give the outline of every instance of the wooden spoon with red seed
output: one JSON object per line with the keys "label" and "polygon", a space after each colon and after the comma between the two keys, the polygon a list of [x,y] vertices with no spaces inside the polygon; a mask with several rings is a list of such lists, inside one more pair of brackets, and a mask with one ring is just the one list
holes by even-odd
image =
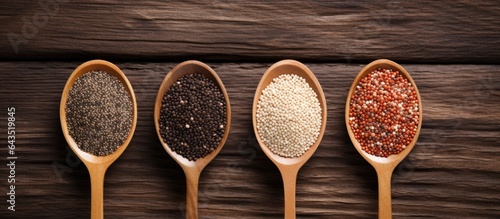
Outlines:
{"label": "wooden spoon with red seed", "polygon": [[[353,144],[356,149],[362,156],[366,160],[374,167],[377,173],[379,193],[379,219],[383,219],[392,218],[391,193],[391,179],[393,171],[398,164],[410,153],[417,141],[420,132],[422,121],[422,107],[421,98],[415,83],[408,72],[400,65],[392,61],[384,59],[380,59],[372,62],[362,69],[356,77],[348,93],[345,111],[345,121],[348,133]],[[410,82],[415,90],[418,100],[419,121],[417,129],[413,138],[409,145],[402,151],[399,154],[391,155],[385,158],[372,155],[364,151],[355,136],[349,124],[349,117],[351,97],[356,90],[356,86],[359,84],[360,80],[367,76],[369,73],[379,68],[384,69],[391,69],[395,71],[399,71],[401,75]]]}

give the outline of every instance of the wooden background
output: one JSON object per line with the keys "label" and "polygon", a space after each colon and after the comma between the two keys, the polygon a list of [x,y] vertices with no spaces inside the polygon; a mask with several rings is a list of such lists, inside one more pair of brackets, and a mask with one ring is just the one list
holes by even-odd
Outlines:
{"label": "wooden background", "polygon": [[[278,1],[238,2],[226,0],[175,2],[153,1],[83,1],[65,0],[17,1],[9,0],[0,5],[0,110],[0,154],[2,166],[0,170],[1,218],[88,218],[90,214],[90,180],[85,166],[72,154],[61,132],[59,116],[59,103],[64,84],[73,70],[83,62],[93,59],[104,59],[114,62],[126,74],[135,90],[138,103],[139,117],[134,138],[122,156],[108,170],[105,180],[104,208],[106,218],[183,218],[185,197],[185,180],[182,170],[163,149],[154,130],[153,113],[154,100],[162,79],[176,64],[189,59],[196,59],[208,63],[219,75],[229,92],[233,116],[229,138],[221,152],[204,171],[200,179],[199,206],[200,218],[283,218],[283,188],[278,170],[260,149],[254,137],[251,120],[251,105],[256,87],[265,70],[278,60],[290,58],[303,62],[314,72],[326,93],[328,112],[327,130],[320,147],[299,173],[297,184],[297,218],[377,218],[377,181],[374,169],[359,155],[350,142],[343,119],[346,95],[354,78],[364,65],[376,59],[387,58],[402,64],[412,75],[421,93],[424,113],[422,129],[417,146],[395,171],[392,179],[393,213],[394,218],[500,218],[500,3],[496,1],[361,1],[357,2],[323,1]],[[7,117],[7,107],[16,107],[16,213],[7,210]]]}

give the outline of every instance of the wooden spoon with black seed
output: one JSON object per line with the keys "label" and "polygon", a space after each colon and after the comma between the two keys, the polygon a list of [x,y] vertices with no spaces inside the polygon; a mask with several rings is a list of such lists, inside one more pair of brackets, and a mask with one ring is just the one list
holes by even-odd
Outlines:
{"label": "wooden spoon with black seed", "polygon": [[[215,158],[222,148],[228,138],[231,120],[231,112],[229,98],[226,90],[222,82],[216,73],[207,65],[198,61],[186,61],[179,64],[170,71],[164,79],[159,89],[155,103],[154,114],[155,127],[160,141],[167,152],[182,168],[185,174],[187,183],[186,186],[186,218],[194,219],[198,218],[198,188],[200,175],[203,169]],[[170,104],[186,104],[187,107],[191,102],[185,103],[185,99],[173,98],[177,101],[168,102],[164,103],[163,98],[167,91],[175,86],[188,86],[185,84],[177,84],[182,76],[192,76],[192,74],[200,74],[204,76],[214,83],[219,91],[223,94],[223,98],[225,109],[225,124],[216,127],[222,129],[223,133],[218,143],[214,148],[211,148],[209,153],[199,154],[190,154],[178,147],[186,147],[186,151],[190,147],[200,147],[203,145],[188,145],[187,142],[177,142],[176,139],[182,137],[185,139],[190,137],[197,138],[200,136],[190,136],[185,133],[198,133],[188,129],[193,129],[200,128],[188,123],[180,125],[176,131],[179,136],[171,134],[167,135],[168,131],[173,131],[171,126],[168,130],[164,121],[160,121],[162,114],[162,110]],[[180,118],[170,118],[178,121],[182,121],[184,115],[193,110],[192,108],[181,112],[169,115],[169,117],[182,117]],[[211,118],[206,117],[202,119],[209,123],[211,122]],[[196,93],[197,87],[196,87],[190,90]],[[201,140],[196,143],[204,143]],[[166,143],[170,141],[172,145]],[[184,127],[185,132],[181,131]],[[216,105],[221,103],[212,103]],[[192,144],[196,144],[193,140]]]}

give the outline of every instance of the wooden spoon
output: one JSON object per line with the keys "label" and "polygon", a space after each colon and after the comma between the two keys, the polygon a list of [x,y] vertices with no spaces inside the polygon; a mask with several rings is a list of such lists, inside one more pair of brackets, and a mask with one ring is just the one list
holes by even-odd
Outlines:
{"label": "wooden spoon", "polygon": [[[201,62],[191,60],[179,64],[168,73],[164,79],[159,89],[155,103],[154,118],[156,130],[161,143],[170,156],[181,166],[185,174],[187,183],[186,188],[186,218],[194,219],[198,218],[198,190],[199,178],[202,171],[220,151],[228,138],[231,120],[231,113],[229,97],[225,88],[222,82],[216,73],[207,65]],[[191,161],[172,151],[168,145],[163,140],[160,133],[160,129],[159,120],[163,97],[166,92],[172,85],[176,81],[182,76],[195,73],[202,74],[214,82],[220,89],[224,95],[226,103],[226,123],[224,135],[216,149],[205,157],[197,159],[196,161]]]}
{"label": "wooden spoon", "polygon": [[[63,134],[70,147],[84,164],[85,164],[89,172],[91,180],[91,218],[96,219],[103,218],[103,189],[105,173],[107,169],[125,150],[130,142],[135,131],[137,120],[137,106],[134,92],[131,85],[126,77],[120,69],[112,63],[102,60],[92,60],[82,64],[75,69],[69,78],[64,88],[61,99],[60,108],[60,118]],[[102,70],[117,77],[122,83],[131,97],[133,112],[133,116],[131,128],[127,137],[123,144],[114,152],[106,156],[98,156],[82,151],[77,145],[73,138],[69,134],[66,118],[66,113],[65,108],[69,92],[77,78],[88,72],[93,71],[94,70]]]}
{"label": "wooden spoon", "polygon": [[[325,130],[327,118],[326,100],[322,89],[318,81],[312,72],[304,65],[298,61],[290,60],[283,60],[276,63],[269,68],[262,77],[255,94],[252,111],[253,126],[256,137],[263,151],[279,169],[283,179],[285,199],[285,218],[288,219],[296,218],[295,204],[296,182],[298,171],[302,166],[313,154],[319,146]],[[309,150],[301,156],[297,158],[285,158],[275,154],[265,145],[258,134],[256,116],[258,102],[263,90],[272,82],[272,80],[282,74],[294,74],[306,79],[306,81],[316,93],[318,97],[322,111],[321,113],[322,121],[320,133],[315,143],[311,146]]]}
{"label": "wooden spoon", "polygon": [[[415,83],[408,72],[403,67],[392,61],[384,59],[380,59],[372,62],[362,69],[356,77],[347,96],[345,115],[345,121],[350,138],[358,152],[375,168],[378,177],[379,199],[379,218],[382,219],[392,218],[391,195],[391,179],[393,171],[398,164],[411,152],[418,138],[420,132],[422,121],[422,107],[421,98]],[[415,90],[419,101],[419,121],[417,130],[413,139],[411,142],[401,153],[387,157],[388,158],[379,157],[369,154],[362,150],[359,142],[355,139],[354,134],[349,125],[349,116],[351,96],[353,95],[360,80],[368,75],[369,73],[378,68],[391,69],[395,71],[399,71],[405,79],[406,78],[411,83]]]}

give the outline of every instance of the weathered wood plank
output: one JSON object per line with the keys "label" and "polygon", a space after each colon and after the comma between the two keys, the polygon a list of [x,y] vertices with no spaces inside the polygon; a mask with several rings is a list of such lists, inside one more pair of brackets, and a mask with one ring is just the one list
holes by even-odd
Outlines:
{"label": "weathered wood plank", "polygon": [[[424,117],[421,135],[417,144],[407,160],[395,170],[392,187],[394,218],[420,217],[451,218],[474,217],[500,218],[500,164],[500,106],[500,65],[403,65],[412,75],[422,95]],[[26,218],[36,215],[41,218],[87,218],[90,214],[90,181],[85,166],[73,158],[62,135],[58,115],[60,96],[66,80],[79,63],[47,62],[0,62],[0,110],[12,106],[16,107],[17,142],[16,191],[16,212],[7,211],[5,203],[0,211],[4,217]],[[251,106],[255,89],[263,73],[272,64],[230,63],[210,63],[226,85],[231,100],[233,117],[229,139],[219,155],[206,169],[200,179],[200,218],[281,218],[283,213],[283,195],[280,173],[260,150],[255,140],[251,122]],[[318,78],[326,94],[328,107],[328,125],[323,141],[315,154],[299,173],[297,189],[297,218],[375,218],[377,213],[377,181],[373,168],[357,154],[348,137],[343,119],[346,95],[349,87],[362,65],[346,64],[318,64],[306,63]],[[129,78],[137,94],[139,117],[135,135],[127,150],[108,170],[105,181],[105,216],[113,218],[182,218],[185,194],[185,179],[182,171],[163,149],[155,133],[153,119],[153,106],[157,90],[164,76],[177,63],[116,63]],[[0,142],[6,142],[6,114],[2,115],[0,125]],[[2,163],[6,162],[6,147],[1,146]],[[53,167],[67,167],[60,177]],[[0,168],[0,176],[8,176],[7,168]],[[3,179],[0,184],[2,191],[6,191],[7,182]]]}
{"label": "weathered wood plank", "polygon": [[500,2],[491,0],[471,1],[467,0],[453,1],[361,1],[349,2],[327,1],[259,1],[255,2],[218,0],[188,1],[113,1],[48,0],[44,1],[8,1],[1,3],[0,16],[0,60],[83,60],[97,58],[134,61],[202,59],[220,62],[235,61],[261,61],[272,62],[286,58],[318,62],[366,62],[383,57],[406,63],[497,63],[500,58]]}

